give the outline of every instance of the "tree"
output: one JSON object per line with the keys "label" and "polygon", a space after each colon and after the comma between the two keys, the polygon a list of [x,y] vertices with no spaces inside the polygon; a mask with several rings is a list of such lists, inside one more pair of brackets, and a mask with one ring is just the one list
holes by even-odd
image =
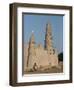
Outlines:
{"label": "tree", "polygon": [[63,52],[61,52],[58,56],[59,61],[63,61]]}

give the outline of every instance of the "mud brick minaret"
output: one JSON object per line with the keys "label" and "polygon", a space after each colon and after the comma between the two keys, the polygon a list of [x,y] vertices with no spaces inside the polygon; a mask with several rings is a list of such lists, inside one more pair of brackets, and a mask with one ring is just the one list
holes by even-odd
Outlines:
{"label": "mud brick minaret", "polygon": [[35,42],[34,33],[32,31],[32,34],[30,38],[28,51],[28,55],[27,66],[28,68],[32,68],[33,66],[33,64],[35,60],[34,61],[35,49]]}
{"label": "mud brick minaret", "polygon": [[45,51],[46,49],[49,56],[49,61],[52,67],[53,66],[57,66],[58,64],[58,58],[57,53],[53,46],[53,42],[52,31],[51,24],[47,24],[46,27],[45,42]]}
{"label": "mud brick minaret", "polygon": [[49,51],[52,46],[52,34],[51,25],[49,24],[46,25],[46,29],[45,40],[45,49]]}

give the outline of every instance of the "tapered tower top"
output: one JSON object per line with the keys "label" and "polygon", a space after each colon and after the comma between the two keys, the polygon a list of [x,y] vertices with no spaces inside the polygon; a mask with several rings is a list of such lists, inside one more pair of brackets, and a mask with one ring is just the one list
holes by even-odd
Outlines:
{"label": "tapered tower top", "polygon": [[46,25],[46,34],[50,33],[51,31],[51,25],[52,24],[48,23]]}
{"label": "tapered tower top", "polygon": [[34,32],[33,30],[30,38],[30,42],[32,43],[35,43]]}

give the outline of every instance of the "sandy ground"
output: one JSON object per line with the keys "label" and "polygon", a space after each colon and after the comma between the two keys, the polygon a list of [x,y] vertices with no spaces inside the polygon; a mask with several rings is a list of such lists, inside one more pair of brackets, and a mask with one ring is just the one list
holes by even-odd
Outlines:
{"label": "sandy ground", "polygon": [[39,74],[44,73],[59,73],[63,72],[63,62],[59,62],[59,65],[57,67],[53,67],[49,68],[49,65],[47,68],[43,67],[44,68],[39,68],[39,69],[35,71],[33,70],[28,71],[24,71],[24,74],[37,74],[41,73]]}

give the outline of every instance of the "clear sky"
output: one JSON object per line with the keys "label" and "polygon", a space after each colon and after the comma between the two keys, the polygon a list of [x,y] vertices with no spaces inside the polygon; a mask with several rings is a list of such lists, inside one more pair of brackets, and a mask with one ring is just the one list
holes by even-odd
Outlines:
{"label": "clear sky", "polygon": [[34,32],[35,40],[37,44],[42,43],[40,44],[44,45],[45,36],[46,26],[47,23],[50,23],[52,27],[52,31],[53,41],[53,46],[57,49],[58,53],[62,52],[63,50],[63,16],[59,15],[43,15],[29,14],[24,14],[23,18],[24,20],[24,43],[28,43],[32,33],[32,30]]}

